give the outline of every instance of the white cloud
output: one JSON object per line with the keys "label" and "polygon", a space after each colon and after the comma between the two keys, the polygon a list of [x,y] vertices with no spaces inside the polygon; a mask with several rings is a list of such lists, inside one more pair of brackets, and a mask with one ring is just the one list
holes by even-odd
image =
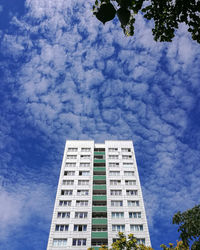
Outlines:
{"label": "white cloud", "polygon": [[[26,55],[28,59],[23,61],[16,75],[17,86],[13,95],[20,102],[15,105],[24,115],[24,119],[37,129],[55,147],[60,149],[60,145],[65,138],[74,139],[92,139],[102,142],[106,139],[133,139],[136,150],[136,155],[141,162],[140,169],[147,209],[147,213],[153,226],[154,218],[159,214],[161,220],[168,219],[177,208],[186,208],[195,204],[198,198],[196,183],[199,183],[199,173],[195,171],[199,158],[197,152],[184,142],[185,134],[188,130],[188,121],[190,121],[190,113],[198,99],[199,87],[199,63],[200,51],[196,44],[189,39],[183,28],[179,31],[171,44],[155,43],[152,38],[151,31],[152,24],[145,23],[140,14],[137,19],[134,39],[124,37],[119,24],[109,23],[103,26],[92,16],[91,3],[83,1],[76,2],[72,1],[27,0],[25,5],[29,8],[26,16],[21,19],[13,18],[13,23],[20,35],[4,34],[3,47],[5,53],[13,54],[15,60],[22,55]],[[24,221],[26,224],[32,213],[40,216],[43,212],[39,205],[44,202],[45,193],[50,191],[44,185],[37,188],[33,190],[26,188],[32,197],[25,202],[28,196],[19,192],[7,193],[4,190],[0,197],[6,200],[6,208],[17,200],[15,210],[11,216],[19,227],[21,222],[14,217],[21,218],[24,207],[27,214]],[[2,134],[3,141],[6,141],[6,136],[11,128],[5,124]],[[3,219],[9,223],[7,210],[2,208]],[[186,175],[190,177],[188,184],[179,180]],[[38,22],[33,24],[27,20],[34,17]],[[5,105],[9,112],[14,107]],[[184,199],[188,199],[188,204],[184,204]],[[31,40],[32,34],[36,39]],[[52,212],[48,210],[47,216]],[[191,154],[193,159],[190,163]],[[166,207],[170,201],[170,206]],[[148,175],[144,174],[147,170]]]}
{"label": "white cloud", "polygon": [[23,211],[23,206],[21,203],[21,201],[22,197],[16,197],[16,195],[15,194],[11,194],[11,195],[5,191],[3,191],[1,190],[0,196],[0,200],[1,204],[5,204],[4,205],[0,207],[1,216],[0,219],[1,224],[0,233],[0,237],[2,238],[6,237],[9,231],[11,226],[15,225],[15,229],[18,224],[22,223],[23,218],[22,209]]}
{"label": "white cloud", "polygon": [[179,57],[182,62],[186,64],[191,64],[193,60],[195,53],[195,47],[193,47],[191,42],[188,37],[181,37],[179,41],[178,52]]}
{"label": "white cloud", "polygon": [[2,44],[3,50],[2,52],[4,53],[4,50],[8,53],[14,57],[20,56],[21,54],[24,50],[23,41],[22,37],[19,36],[19,37],[11,35],[5,34],[3,38]]}
{"label": "white cloud", "polygon": [[31,186],[19,186],[14,190],[9,192],[2,188],[1,187],[0,194],[0,202],[4,205],[0,207],[0,214],[1,212],[0,221],[0,240],[8,240],[10,234],[13,233],[21,227],[30,221],[31,221],[32,216],[38,216],[44,223],[48,222],[50,218],[50,214],[52,211],[52,207],[50,195],[51,190],[45,185],[37,183],[38,184],[31,183]]}

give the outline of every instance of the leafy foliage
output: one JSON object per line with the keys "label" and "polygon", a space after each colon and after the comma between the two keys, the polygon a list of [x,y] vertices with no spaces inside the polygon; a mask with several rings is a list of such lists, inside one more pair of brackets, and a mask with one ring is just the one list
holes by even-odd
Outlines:
{"label": "leafy foliage", "polygon": [[197,205],[197,206],[182,213],[180,211],[176,213],[173,217],[173,224],[175,224],[179,225],[178,232],[182,232],[180,233],[180,237],[182,240],[184,245],[187,247],[189,246],[191,242],[193,243],[191,249],[194,250],[199,250],[200,248],[200,205]]}
{"label": "leafy foliage", "polygon": [[[176,213],[173,217],[173,224],[175,224],[179,225],[178,232],[181,232],[180,237],[182,241],[177,241],[176,245],[169,243],[169,247],[163,244],[160,247],[164,250],[189,250],[189,245],[191,245],[192,243],[191,250],[200,250],[200,205],[198,205],[182,213],[180,211]],[[137,244],[137,240],[135,236],[133,234],[129,234],[127,238],[123,232],[119,232],[117,241],[113,243],[111,248],[109,249],[107,247],[107,246],[102,245],[100,249],[101,250],[149,250],[153,250],[153,248],[146,246],[142,244]],[[88,250],[94,250],[93,248],[89,248]]]}
{"label": "leafy foliage", "polygon": [[189,250],[189,247],[186,247],[183,243],[182,241],[177,241],[177,245],[175,247],[174,244],[170,243],[169,242],[169,246],[168,248],[167,246],[163,244],[159,247],[163,248],[163,250]]}
{"label": "leafy foliage", "polygon": [[100,250],[108,250],[107,246],[106,245],[102,245],[99,249]]}
{"label": "leafy foliage", "polygon": [[[153,248],[145,246],[146,245],[140,244],[138,246],[137,241],[136,237],[132,234],[129,234],[127,238],[123,232],[119,232],[117,241],[113,243],[111,248],[108,249],[105,245],[102,245],[99,250],[153,250]],[[92,248],[88,248],[88,250],[95,250]]]}
{"label": "leafy foliage", "polygon": [[129,234],[127,239],[123,232],[119,232],[118,235],[119,239],[115,242],[112,244],[112,248],[109,250],[120,250],[124,249],[129,250],[154,250],[150,247],[145,246],[142,244],[137,245],[137,241],[136,236],[135,238],[133,234]]}
{"label": "leafy foliage", "polygon": [[[149,1],[145,0],[112,0],[112,5],[110,0],[96,0],[93,8],[93,12],[100,21],[102,21],[101,19],[102,13],[106,13],[106,8],[102,12],[102,5],[111,4],[116,10],[117,15],[121,23],[121,26],[126,36],[134,36],[134,29],[135,17],[139,11],[143,12],[145,18],[149,20],[154,20],[154,27],[152,31],[155,41],[167,42],[171,42],[174,36],[174,32],[178,27],[180,23],[184,23],[188,25],[188,30],[192,35],[193,40],[195,40],[200,43],[200,0],[153,0]],[[104,16],[105,20],[103,23],[113,19],[115,15],[114,12],[112,18],[109,14],[109,10]],[[146,6],[143,9],[144,2]],[[107,21],[106,16],[109,16]]]}

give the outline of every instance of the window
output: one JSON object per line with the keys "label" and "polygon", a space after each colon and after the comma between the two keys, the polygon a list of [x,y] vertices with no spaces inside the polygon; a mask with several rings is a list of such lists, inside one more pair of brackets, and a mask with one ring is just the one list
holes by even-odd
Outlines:
{"label": "window", "polygon": [[136,185],[136,180],[125,180],[125,185]]}
{"label": "window", "polygon": [[137,225],[130,225],[130,230],[133,231],[143,231],[143,225],[141,224]]}
{"label": "window", "polygon": [[67,239],[53,239],[53,246],[58,246],[58,247],[62,246],[66,246],[67,244]]}
{"label": "window", "polygon": [[78,148],[68,148],[68,152],[77,152],[78,150]]}
{"label": "window", "polygon": [[124,213],[122,212],[112,212],[112,218],[124,218]]}
{"label": "window", "polygon": [[125,225],[112,225],[112,231],[114,231],[121,232],[125,230]]}
{"label": "window", "polygon": [[90,152],[91,150],[91,148],[81,148],[81,151],[84,152]]}
{"label": "window", "polygon": [[122,155],[122,159],[129,160],[127,159],[132,159],[132,156],[130,155]]}
{"label": "window", "polygon": [[123,206],[123,201],[111,201],[111,205],[112,207],[116,207]]}
{"label": "window", "polygon": [[67,176],[74,176],[75,175],[75,171],[64,171],[64,175]]}
{"label": "window", "polygon": [[55,227],[55,231],[68,231],[69,225],[56,225]]}
{"label": "window", "polygon": [[135,201],[128,201],[128,206],[134,207],[139,206],[139,201],[137,200],[133,200]]}
{"label": "window", "polygon": [[70,212],[58,212],[57,217],[58,218],[70,218]]}
{"label": "window", "polygon": [[89,195],[89,190],[77,190],[77,195],[82,196]]}
{"label": "window", "polygon": [[116,163],[112,162],[114,163],[109,163],[109,167],[119,167],[119,163]]}
{"label": "window", "polygon": [[118,151],[118,148],[109,148],[109,150],[108,148],[109,152],[114,152]]}
{"label": "window", "polygon": [[131,148],[122,148],[121,151],[124,152],[131,152]]}
{"label": "window", "polygon": [[89,180],[78,180],[78,185],[89,185]]}
{"label": "window", "polygon": [[90,155],[81,155],[81,157],[80,155],[81,159],[90,159]]}
{"label": "window", "polygon": [[124,171],[124,176],[134,176],[134,171]]}
{"label": "window", "polygon": [[67,159],[77,159],[77,155],[67,155]]}
{"label": "window", "polygon": [[110,180],[110,185],[120,185],[121,184],[121,180]]}
{"label": "window", "polygon": [[73,194],[73,190],[61,190],[61,195],[72,195]]}
{"label": "window", "polygon": [[109,159],[118,159],[118,155],[109,155]]}
{"label": "window", "polygon": [[73,185],[74,184],[74,180],[63,180],[62,184],[65,185]]}
{"label": "window", "polygon": [[87,206],[88,206],[88,201],[84,200],[80,200],[82,201],[79,200],[77,201],[76,202],[76,206],[82,207]]}
{"label": "window", "polygon": [[59,206],[66,206],[64,207],[68,206],[71,206],[71,201],[65,200],[60,200],[59,202]]}
{"label": "window", "polygon": [[133,167],[133,163],[131,163],[125,162],[127,163],[123,163],[123,167]]}
{"label": "window", "polygon": [[86,239],[73,239],[72,244],[74,246],[86,246]]}
{"label": "window", "polygon": [[74,231],[87,231],[87,225],[74,225]]}
{"label": "window", "polygon": [[137,238],[137,244],[144,244],[145,246],[145,239],[143,238]]}
{"label": "window", "polygon": [[141,212],[129,212],[129,218],[141,218]]}
{"label": "window", "polygon": [[88,171],[79,171],[79,176],[89,176],[90,172]]}
{"label": "window", "polygon": [[80,163],[80,167],[90,167],[90,163]]}
{"label": "window", "polygon": [[131,196],[136,196],[138,193],[138,191],[136,190],[126,190],[126,195]]}
{"label": "window", "polygon": [[120,171],[109,171],[109,175],[112,176],[119,176],[120,175]]}
{"label": "window", "polygon": [[110,190],[110,195],[116,195],[117,196],[122,195],[122,190]]}
{"label": "window", "polygon": [[75,212],[75,218],[87,218],[88,214],[87,212]]}
{"label": "window", "polygon": [[64,166],[69,167],[76,167],[76,163],[66,163],[66,165]]}

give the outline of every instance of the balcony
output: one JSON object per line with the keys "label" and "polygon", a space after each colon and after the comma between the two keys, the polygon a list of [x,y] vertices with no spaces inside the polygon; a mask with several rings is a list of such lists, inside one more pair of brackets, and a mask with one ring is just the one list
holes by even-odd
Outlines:
{"label": "balcony", "polygon": [[99,147],[101,148],[94,148],[94,152],[105,152],[105,148]]}
{"label": "balcony", "polygon": [[94,171],[93,174],[95,176],[100,175],[104,176],[102,175],[106,175],[106,171]]}
{"label": "balcony", "polygon": [[107,196],[105,195],[93,195],[93,201],[106,201],[107,200]]}
{"label": "balcony", "polygon": [[94,154],[94,159],[105,159],[105,155],[103,154]]}
{"label": "balcony", "polygon": [[102,245],[107,245],[108,243],[108,239],[106,238],[102,239],[98,238],[92,238],[92,247],[96,250],[98,250],[101,246]]}
{"label": "balcony", "polygon": [[107,206],[93,206],[92,208],[92,212],[106,212],[107,210]]}
{"label": "balcony", "polygon": [[94,163],[105,163],[105,159],[94,159]]}
{"label": "balcony", "polygon": [[103,239],[108,238],[108,232],[92,232],[91,237],[94,238],[105,238]]}
{"label": "balcony", "polygon": [[94,175],[93,178],[93,180],[106,180],[106,175]]}
{"label": "balcony", "polygon": [[107,232],[107,225],[93,225],[92,228],[92,232]]}
{"label": "balcony", "polygon": [[106,190],[93,190],[93,195],[106,195]]}
{"label": "balcony", "polygon": [[106,190],[106,185],[93,185],[93,190]]}
{"label": "balcony", "polygon": [[92,212],[92,218],[107,218],[107,212]]}
{"label": "balcony", "polygon": [[94,155],[105,155],[105,151],[94,151]]}
{"label": "balcony", "polygon": [[95,167],[94,166],[93,171],[101,171],[105,172],[106,170],[106,168],[104,167]]}
{"label": "balcony", "polygon": [[93,185],[106,185],[106,180],[93,180]]}
{"label": "balcony", "polygon": [[94,167],[105,167],[105,163],[94,163]]}
{"label": "balcony", "polygon": [[99,201],[98,199],[97,201],[93,200],[93,206],[98,207],[103,206],[107,206],[107,201],[105,200]]}
{"label": "balcony", "polygon": [[107,218],[92,218],[92,224],[95,225],[107,225]]}

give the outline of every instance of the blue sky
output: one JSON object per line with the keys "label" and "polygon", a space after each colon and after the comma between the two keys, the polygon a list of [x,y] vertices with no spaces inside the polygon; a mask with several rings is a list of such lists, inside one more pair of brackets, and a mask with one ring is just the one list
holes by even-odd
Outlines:
{"label": "blue sky", "polygon": [[92,1],[53,0],[0,0],[0,139],[0,205],[0,250],[42,250],[46,248],[63,151],[66,139],[93,139],[97,142],[104,142],[104,140],[123,139],[133,140],[142,186],[148,220],[152,246],[157,250],[161,243],[175,242],[178,238],[177,227],[172,224],[172,215],[179,210],[183,211],[199,203],[200,171],[199,165],[200,159],[200,45],[193,41],[184,24],[180,26],[172,43],[154,43],[151,32],[153,24],[144,20],[141,14],[136,17],[135,36],[128,38],[124,36],[117,19],[103,26],[92,14]]}

